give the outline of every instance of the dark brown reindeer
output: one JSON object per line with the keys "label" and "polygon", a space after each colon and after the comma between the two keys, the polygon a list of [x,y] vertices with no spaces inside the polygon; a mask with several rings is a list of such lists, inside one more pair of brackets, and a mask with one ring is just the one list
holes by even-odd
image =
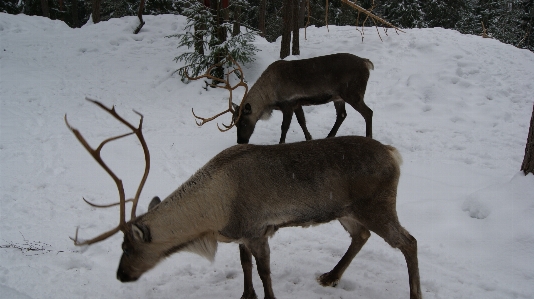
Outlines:
{"label": "dark brown reindeer", "polygon": [[[182,251],[192,251],[212,260],[215,255],[218,242],[234,242],[239,244],[241,262],[244,274],[244,291],[241,299],[257,298],[252,282],[252,255],[255,259],[258,272],[263,284],[265,298],[270,299],[274,298],[270,272],[270,257],[268,239],[279,229],[284,227],[317,225],[337,219],[353,239],[346,253],[332,270],[320,276],[317,281],[324,286],[335,286],[353,259],[371,235],[371,231],[382,237],[391,246],[399,249],[405,256],[409,277],[410,299],[421,299],[416,240],[400,225],[396,211],[396,198],[402,158],[395,148],[366,137],[350,136],[276,145],[235,145],[218,154],[160,203],[156,200],[151,203],[149,211],[144,215],[136,216],[135,208],[148,173],[150,161],[148,149],[141,132],[142,120],[137,128],[128,123],[116,113],[114,108],[109,109],[98,102],[94,102],[130,128],[131,133],[107,139],[96,149],[91,148],[80,133],[66,122],[78,139],[97,161],[113,178],[119,190],[120,198],[120,219],[118,227],[84,242],[78,240],[78,230],[74,239],[75,245],[87,245],[104,240],[120,230],[124,233],[123,250],[116,277],[123,282],[136,281],[141,275],[172,254]],[[134,133],[138,137],[145,152],[146,166],[145,174],[134,199],[130,221],[125,221],[125,195],[121,180],[115,176],[100,157],[100,150],[108,142]]]}
{"label": "dark brown reindeer", "polygon": [[[209,119],[194,116],[202,120],[201,125],[227,112],[233,112],[232,123],[225,128],[230,129],[234,124],[237,128],[237,142],[241,144],[248,143],[258,120],[268,118],[274,110],[280,110],[283,114],[280,143],[284,143],[294,112],[307,140],[313,139],[307,129],[302,106],[326,104],[333,101],[337,115],[335,123],[327,137],[334,137],[346,116],[345,102],[349,104],[364,117],[366,124],[366,137],[372,137],[372,121],[373,111],[363,102],[370,71],[375,68],[370,60],[346,53],[339,53],[330,55],[301,60],[287,61],[280,60],[273,63],[265,70],[250,90],[246,92],[240,105],[232,104],[230,99],[229,109]],[[210,78],[225,83],[226,88],[230,87],[227,80],[217,79],[210,75],[211,68],[205,75],[189,79]],[[242,69],[234,62],[239,70],[239,76],[243,78]],[[243,87],[243,81],[238,85]]]}

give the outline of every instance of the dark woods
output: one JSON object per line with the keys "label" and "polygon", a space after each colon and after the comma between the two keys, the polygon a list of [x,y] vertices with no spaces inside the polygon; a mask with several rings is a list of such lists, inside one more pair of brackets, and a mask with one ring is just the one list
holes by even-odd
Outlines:
{"label": "dark woods", "polygon": [[[355,2],[401,28],[415,28],[438,27],[454,29],[466,34],[482,35],[485,30],[487,36],[518,47],[534,51],[534,0],[360,0]],[[238,7],[241,25],[256,29],[269,41],[273,41],[283,34],[284,14],[284,5],[291,1],[297,20],[291,22],[302,29],[306,24],[315,26],[334,25],[356,25],[357,20],[361,24],[364,18],[339,0],[291,0],[252,0],[244,1],[249,7]],[[113,18],[137,15],[140,0],[2,0],[0,4],[0,11],[12,14],[23,13],[29,15],[38,15],[60,20],[72,27],[79,27],[88,21],[94,9],[99,7],[100,21],[105,21]],[[144,15],[171,14],[182,14],[186,0],[152,0],[145,3]],[[224,2],[233,0],[207,0],[207,2]]]}

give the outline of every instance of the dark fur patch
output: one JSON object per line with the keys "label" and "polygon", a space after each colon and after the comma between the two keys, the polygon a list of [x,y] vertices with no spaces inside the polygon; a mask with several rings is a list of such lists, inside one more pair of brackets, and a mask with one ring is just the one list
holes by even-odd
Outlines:
{"label": "dark fur patch", "polygon": [[317,95],[313,95],[305,97],[295,98],[288,101],[277,102],[275,103],[275,107],[279,110],[283,110],[284,107],[289,106],[293,107],[299,105],[304,106],[315,105],[319,105],[328,103],[332,100],[333,96],[332,94],[315,94]]}
{"label": "dark fur patch", "polygon": [[177,245],[174,246],[164,252],[164,256],[168,257],[169,256],[185,248],[193,242],[195,241],[191,241]]}

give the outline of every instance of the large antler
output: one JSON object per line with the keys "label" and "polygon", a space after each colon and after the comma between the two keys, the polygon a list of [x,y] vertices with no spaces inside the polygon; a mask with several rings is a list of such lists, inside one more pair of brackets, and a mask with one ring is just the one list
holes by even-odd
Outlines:
{"label": "large antler", "polygon": [[[229,55],[229,60],[238,67],[230,71],[230,69],[226,75],[226,80],[211,75],[211,72],[214,68],[222,66],[222,64],[217,64],[210,67],[205,74],[200,76],[194,77],[189,77],[185,71],[186,77],[190,80],[197,80],[202,78],[206,78],[223,83],[225,86],[221,86],[210,84],[211,87],[215,87],[227,89],[230,94],[229,98],[228,109],[209,118],[205,118],[197,116],[192,107],[192,112],[195,118],[201,120],[200,123],[196,121],[197,125],[200,126],[210,121],[215,119],[220,116],[229,112],[236,113],[232,106],[232,92],[239,87],[242,86],[245,88],[245,93],[242,100],[242,102],[248,92],[248,85],[244,81],[244,75],[240,65]],[[227,129],[221,129],[217,123],[218,129],[222,132],[228,131],[230,129],[238,122],[242,112],[242,104],[239,107],[239,112],[237,118],[232,117],[230,125],[221,124]],[[240,78],[240,82],[233,86],[229,84],[231,74],[236,74],[237,77]],[[239,71],[239,74],[235,73]]]}
{"label": "large antler", "polygon": [[[84,199],[84,201],[92,206],[99,207],[110,207],[118,204],[120,207],[120,214],[119,225],[113,229],[98,236],[92,239],[81,242],[78,239],[78,230],[77,228],[75,238],[71,238],[76,246],[92,244],[106,239],[116,233],[120,230],[124,230],[126,224],[125,215],[125,205],[127,201],[132,201],[131,221],[136,217],[136,209],[139,198],[149,173],[150,165],[150,157],[147,145],[142,134],[143,115],[134,110],[134,112],[140,116],[139,126],[136,128],[116,113],[114,106],[110,109],[99,102],[88,98],[85,99],[95,104],[109,113],[118,120],[129,128],[132,132],[106,139],[95,149],[92,148],[78,130],[72,127],[67,120],[67,115],[65,115],[65,121],[68,128],[73,132],[76,137],[84,147],[104,170],[112,177],[119,191],[119,203],[103,206],[99,206],[91,203]],[[133,134],[136,135],[142,146],[145,158],[145,171],[134,198],[126,201],[122,180],[118,178],[102,159],[101,152],[103,146],[109,142],[128,136]]]}

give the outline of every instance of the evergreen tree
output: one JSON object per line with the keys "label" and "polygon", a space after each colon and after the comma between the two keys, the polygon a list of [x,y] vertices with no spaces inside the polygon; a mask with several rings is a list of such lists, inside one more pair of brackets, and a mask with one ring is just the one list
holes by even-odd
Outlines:
{"label": "evergreen tree", "polygon": [[[218,17],[197,0],[187,0],[183,14],[188,18],[184,33],[168,36],[179,38],[179,47],[185,46],[194,51],[186,52],[176,57],[174,61],[181,62],[185,62],[185,66],[179,69],[178,72],[185,80],[187,71],[188,76],[197,76],[206,70],[211,66],[217,64],[222,60],[228,67],[231,61],[224,59],[229,55],[239,63],[247,63],[253,61],[255,52],[260,51],[251,43],[259,32],[245,27],[245,32],[242,31],[235,35],[227,34],[232,32],[233,24],[226,22],[219,24]],[[222,73],[212,74],[221,78]],[[224,32],[224,36],[220,36],[220,32]],[[241,1],[238,5],[245,5]],[[233,10],[232,5],[228,9]]]}
{"label": "evergreen tree", "polygon": [[2,12],[10,14],[17,14],[21,12],[22,10],[22,6],[19,5],[19,1],[17,0],[4,0],[0,1],[0,12]]}
{"label": "evergreen tree", "polygon": [[457,24],[460,20],[466,9],[466,0],[429,0],[423,3],[424,18],[426,26],[431,27],[455,28]]}
{"label": "evergreen tree", "polygon": [[458,21],[453,28],[457,30],[462,33],[467,34],[480,35],[482,32],[482,19],[480,15],[476,13],[477,8],[478,4],[478,0],[466,0],[464,4],[464,8],[461,15]]}
{"label": "evergreen tree", "polygon": [[422,28],[427,26],[424,20],[424,14],[419,0],[391,0],[383,3],[384,16],[388,21],[402,28]]}

